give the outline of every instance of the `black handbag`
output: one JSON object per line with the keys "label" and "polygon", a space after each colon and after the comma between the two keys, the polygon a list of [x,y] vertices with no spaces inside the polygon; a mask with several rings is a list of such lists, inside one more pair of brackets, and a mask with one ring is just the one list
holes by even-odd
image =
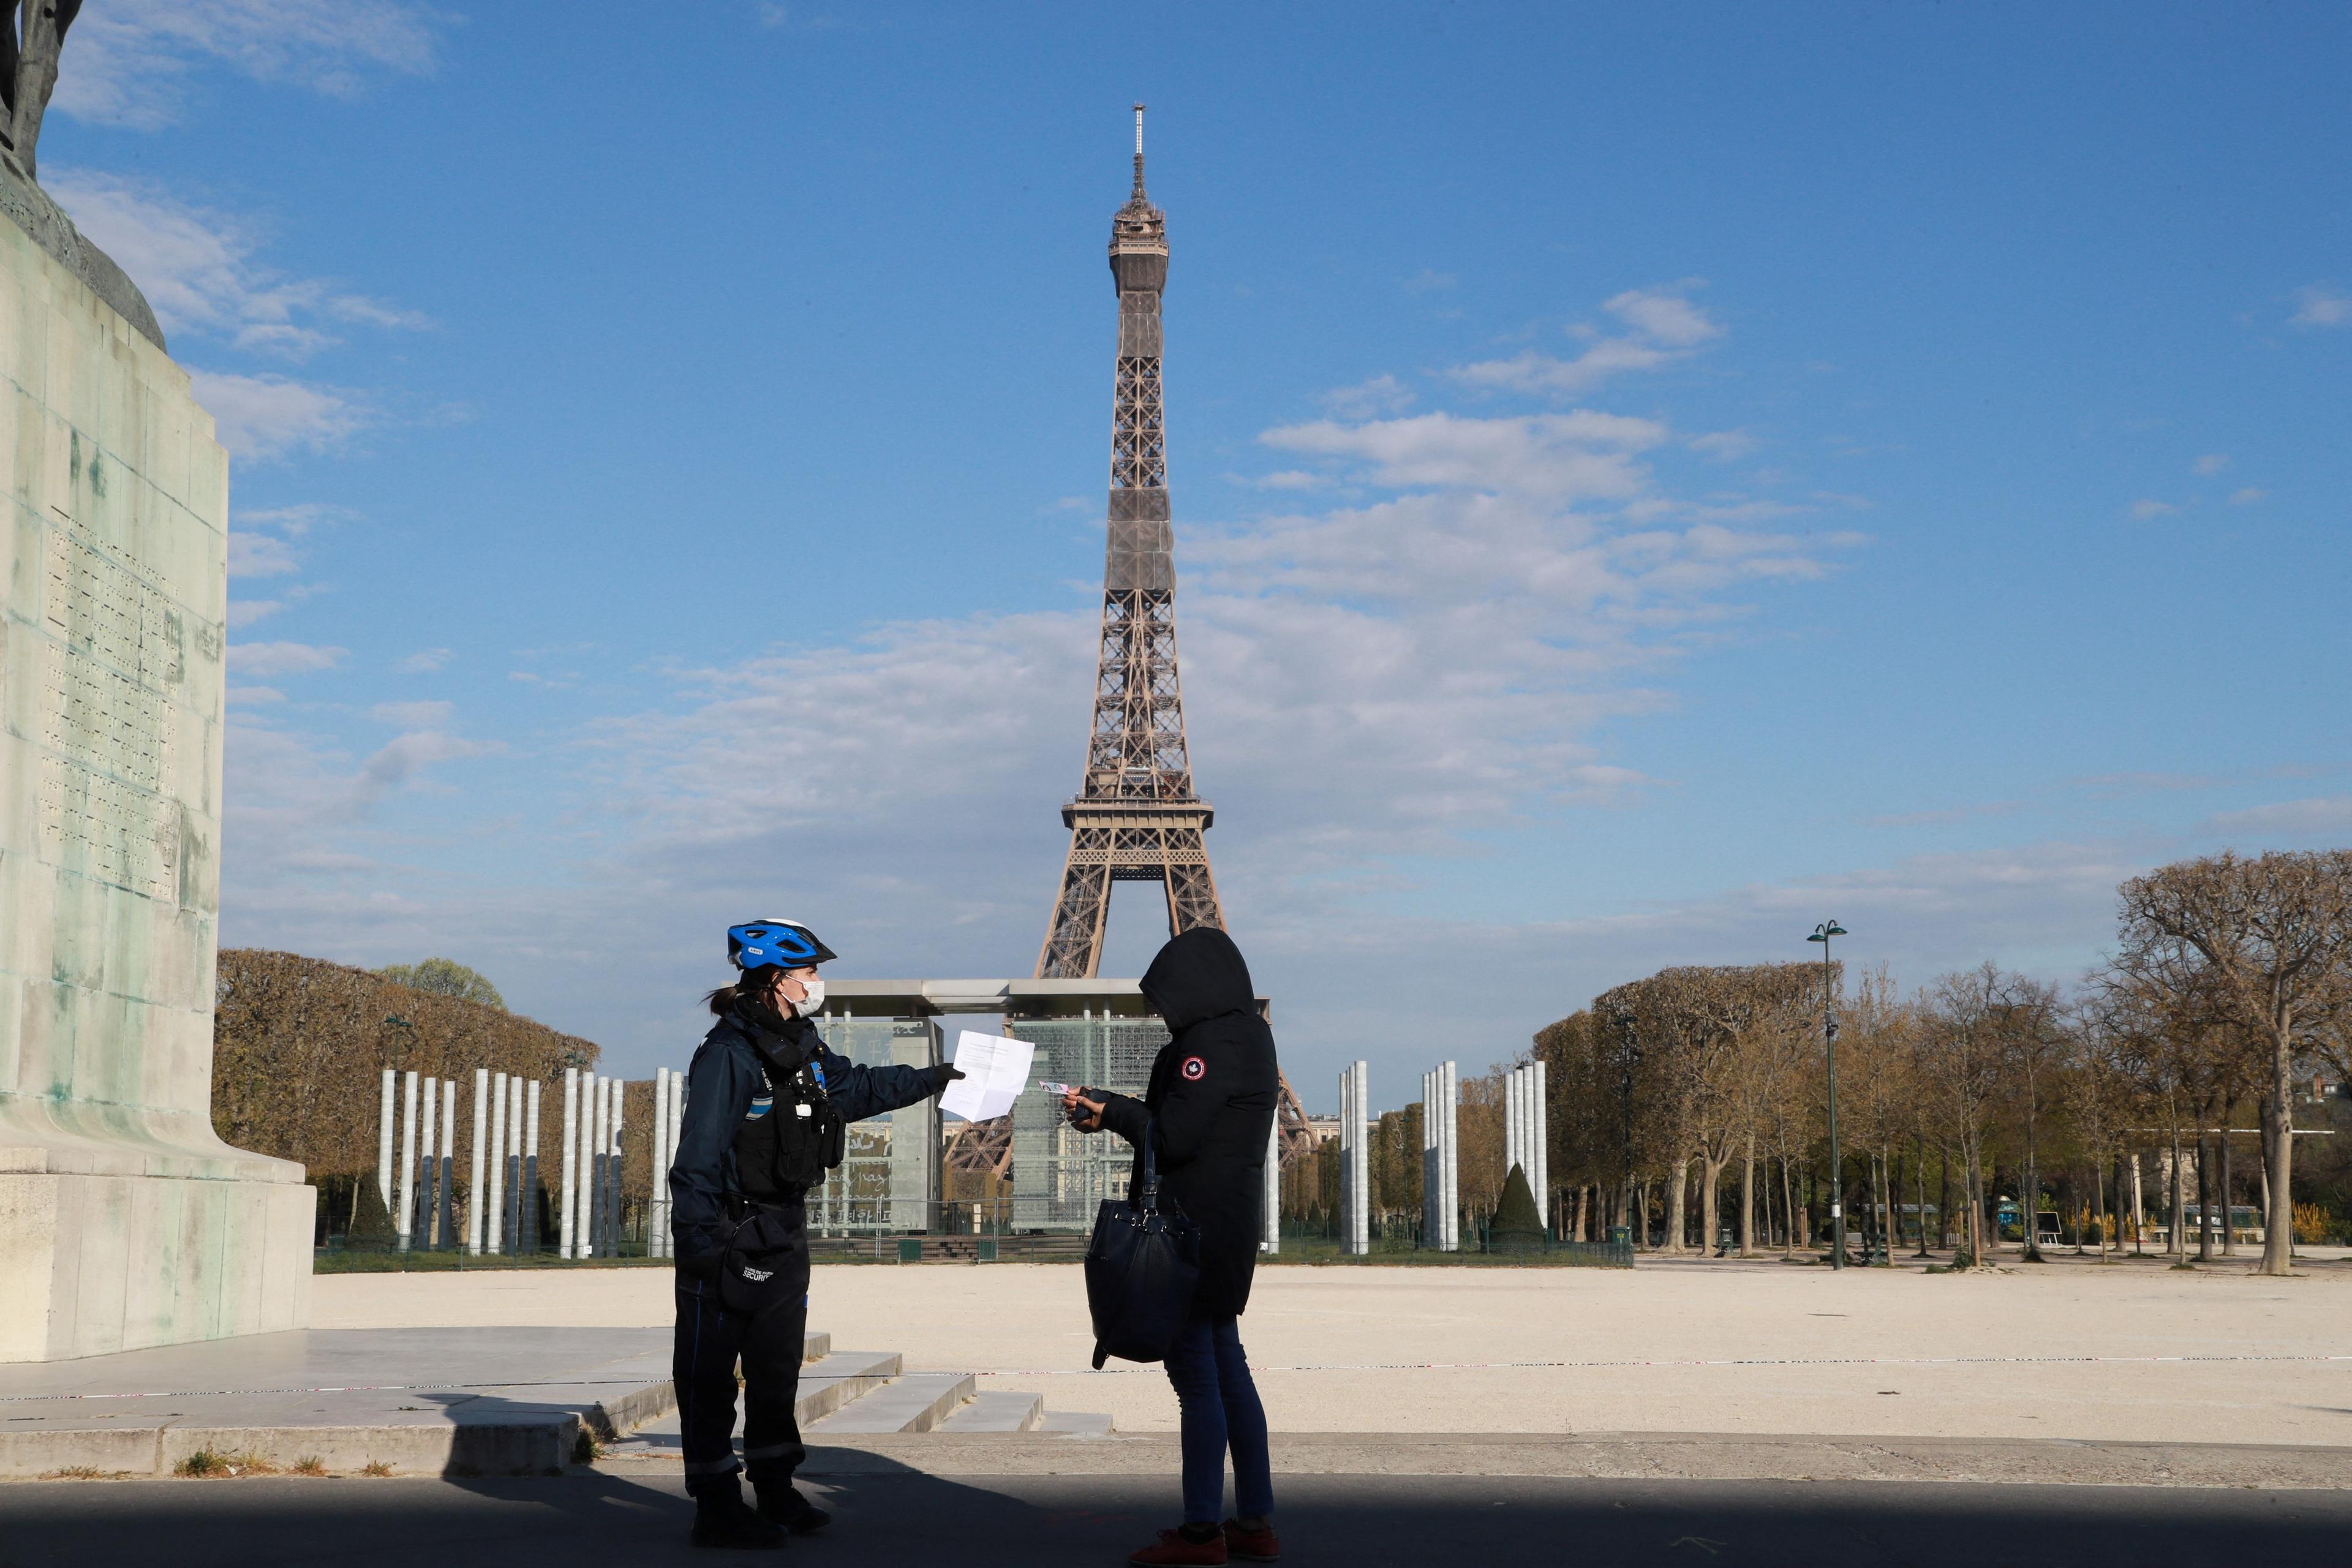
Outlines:
{"label": "black handbag", "polygon": [[1139,1194],[1100,1204],[1083,1266],[1096,1345],[1092,1365],[1098,1370],[1110,1356],[1143,1363],[1161,1362],[1189,1319],[1200,1271],[1199,1226],[1174,1208],[1160,1209],[1151,1121],[1147,1121],[1141,1143],[1142,1178]]}

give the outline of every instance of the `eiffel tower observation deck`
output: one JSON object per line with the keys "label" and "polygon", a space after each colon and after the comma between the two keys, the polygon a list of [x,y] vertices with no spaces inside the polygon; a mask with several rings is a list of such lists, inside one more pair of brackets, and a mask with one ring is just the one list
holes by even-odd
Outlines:
{"label": "eiffel tower observation deck", "polygon": [[1213,808],[1196,795],[1190,768],[1178,667],[1173,556],[1163,407],[1161,304],[1169,258],[1164,214],[1147,196],[1144,175],[1143,105],[1138,103],[1132,195],[1113,216],[1108,258],[1119,300],[1106,565],[1097,682],[1081,785],[1061,812],[1073,838],[1037,970],[1038,978],[1090,978],[1097,973],[1112,883],[1129,879],[1163,884],[1171,933],[1224,923],[1203,839]]}

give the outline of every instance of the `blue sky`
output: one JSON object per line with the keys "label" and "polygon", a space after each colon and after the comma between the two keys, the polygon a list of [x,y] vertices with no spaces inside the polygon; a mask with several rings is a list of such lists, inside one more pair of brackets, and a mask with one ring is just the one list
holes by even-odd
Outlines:
{"label": "blue sky", "polygon": [[[1101,247],[1127,182],[1128,102],[1150,101],[1150,185],[1171,229],[1167,382],[1188,714],[1223,898],[1311,1106],[1358,1055],[1397,1101],[1439,1057],[1483,1067],[1601,988],[1670,963],[1787,959],[1832,914],[1906,984],[1984,959],[2063,978],[2101,952],[2119,878],[2183,854],[2342,842],[2352,827],[2344,689],[2352,268],[2345,94],[2352,21],[2336,6],[1747,7],[782,5],[707,0],[647,26],[641,7],[112,0],[76,26],[42,154],[45,184],[144,287],[232,449],[236,561],[222,939],[373,964],[446,953],[489,973],[519,1009],[603,1042],[630,1073],[683,1058],[730,918],[804,917],[866,975],[1026,973],[1043,932],[1082,749],[1099,579],[1114,301]],[[1136,973],[1159,938],[1151,888],[1115,903],[1110,968]]]}

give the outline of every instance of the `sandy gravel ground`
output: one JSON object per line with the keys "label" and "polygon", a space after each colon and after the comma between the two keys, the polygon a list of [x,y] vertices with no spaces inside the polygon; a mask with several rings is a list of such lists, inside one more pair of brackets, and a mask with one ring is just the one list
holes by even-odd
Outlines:
{"label": "sandy gravel ground", "polygon": [[[1243,1331],[1276,1431],[1339,1433],[1724,1432],[2352,1445],[2352,1264],[2322,1261],[2300,1279],[2251,1278],[2241,1262],[2187,1273],[2154,1260],[2101,1268],[2075,1261],[1962,1276],[1733,1262],[1646,1262],[1637,1270],[1263,1268]],[[826,1266],[816,1271],[810,1321],[843,1348],[902,1351],[910,1368],[981,1371],[984,1387],[1036,1389],[1058,1410],[1107,1411],[1129,1432],[1172,1429],[1176,1403],[1156,1367],[1090,1373],[1082,1282],[1075,1266]],[[669,1321],[668,1276],[660,1270],[323,1276],[315,1282],[317,1328],[487,1324],[645,1325]]]}

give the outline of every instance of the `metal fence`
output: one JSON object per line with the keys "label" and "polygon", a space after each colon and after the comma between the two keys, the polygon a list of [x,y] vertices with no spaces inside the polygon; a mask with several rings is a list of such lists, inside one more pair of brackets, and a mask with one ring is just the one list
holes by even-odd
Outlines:
{"label": "metal fence", "polygon": [[[1126,1197],[1133,1151],[1123,1140],[1106,1134],[1082,1134],[1066,1123],[1054,1097],[1031,1091],[1019,1097],[1013,1109],[1013,1229],[1081,1232],[1090,1229],[1101,1201]],[[1032,1076],[1139,1097],[1145,1092],[1153,1061],[1171,1036],[1159,1020],[1103,1017],[1007,1022],[1007,1032],[1034,1047]]]}

